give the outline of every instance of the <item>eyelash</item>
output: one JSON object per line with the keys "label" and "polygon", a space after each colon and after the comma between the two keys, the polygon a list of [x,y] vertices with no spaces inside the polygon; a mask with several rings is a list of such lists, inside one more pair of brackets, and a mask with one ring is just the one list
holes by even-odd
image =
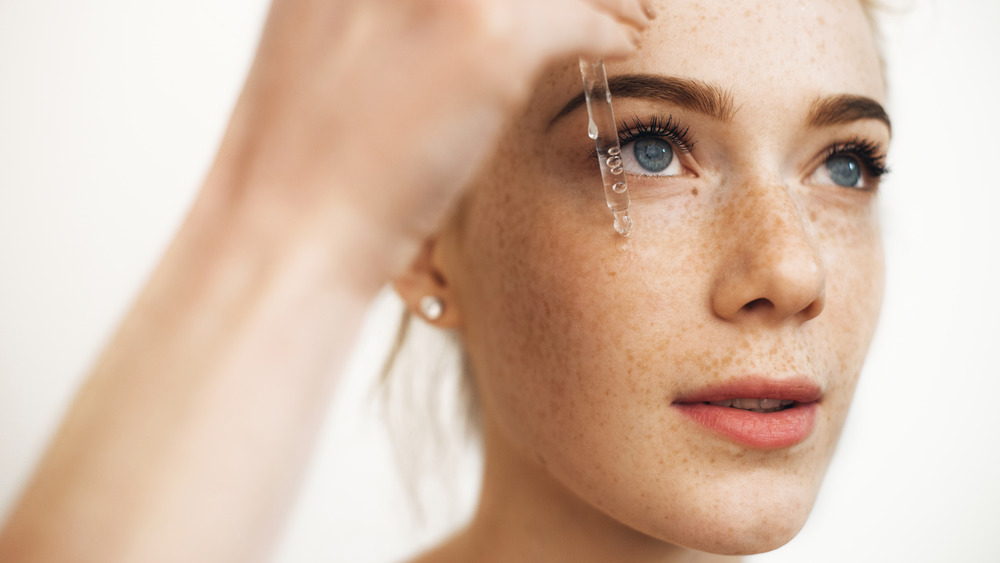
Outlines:
{"label": "eyelash", "polygon": [[868,174],[876,180],[891,172],[886,163],[886,154],[877,143],[859,138],[855,138],[851,142],[836,144],[829,147],[823,161],[825,162],[834,157],[841,156],[852,156],[858,159]]}
{"label": "eyelash", "polygon": [[[619,142],[622,147],[641,138],[661,138],[670,142],[678,153],[690,153],[696,142],[690,134],[690,128],[681,126],[672,116],[652,116],[647,123],[635,115],[630,121],[622,120],[618,130]],[[852,156],[858,159],[868,174],[877,180],[888,174],[890,170],[886,163],[886,154],[877,143],[857,137],[846,143],[839,143],[829,147],[823,160],[825,162],[836,156]]]}
{"label": "eyelash", "polygon": [[619,142],[621,146],[643,138],[660,138],[669,141],[679,153],[688,153],[693,149],[695,142],[691,136],[688,127],[683,127],[671,116],[664,118],[660,116],[652,116],[646,124],[638,117],[633,117],[631,123],[623,119],[618,129]]}

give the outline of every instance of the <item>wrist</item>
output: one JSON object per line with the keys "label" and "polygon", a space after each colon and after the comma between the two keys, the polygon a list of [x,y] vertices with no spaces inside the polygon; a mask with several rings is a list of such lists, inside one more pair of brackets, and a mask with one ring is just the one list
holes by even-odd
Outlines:
{"label": "wrist", "polygon": [[236,260],[260,274],[280,279],[301,291],[333,293],[355,300],[370,301],[391,278],[405,267],[420,243],[416,236],[388,226],[349,198],[338,201],[338,187],[331,185],[309,190],[307,180],[271,173],[258,166],[235,167],[231,164],[216,163],[184,226],[196,240],[191,249],[195,252],[222,252],[208,260]]}

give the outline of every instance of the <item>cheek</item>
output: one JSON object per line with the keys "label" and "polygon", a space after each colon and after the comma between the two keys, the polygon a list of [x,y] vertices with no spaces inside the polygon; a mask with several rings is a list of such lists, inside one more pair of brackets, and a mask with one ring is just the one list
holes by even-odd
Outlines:
{"label": "cheek", "polygon": [[625,295],[616,279],[618,269],[603,258],[612,242],[595,240],[567,214],[535,201],[506,196],[482,198],[475,227],[469,230],[469,267],[463,306],[475,320],[466,326],[465,338],[482,383],[505,398],[497,399],[507,408],[528,412],[510,412],[513,420],[556,417],[575,406],[577,402],[609,385],[609,381],[583,381],[585,373],[597,372],[611,374],[621,371],[613,352],[623,345],[623,334],[615,318],[614,307]]}
{"label": "cheek", "polygon": [[837,368],[839,373],[854,373],[860,370],[876,326],[881,306],[884,281],[884,260],[877,206],[873,200],[868,205],[851,208],[830,207],[810,214],[812,225],[828,270],[826,288],[826,308],[821,323],[829,327],[827,336],[834,343],[841,363]]}
{"label": "cheek", "polygon": [[[676,279],[680,276],[660,275],[669,263],[644,259],[640,253],[619,248],[622,240],[612,229],[611,216],[603,202],[599,184],[594,194],[579,195],[572,186],[551,182],[525,190],[525,178],[499,166],[490,175],[490,181],[475,192],[465,212],[466,223],[461,235],[461,305],[469,322],[463,327],[463,337],[481,389],[484,407],[526,447],[546,451],[546,457],[558,456],[560,451],[598,448],[617,439],[631,439],[615,433],[639,421],[624,422],[623,417],[664,410],[665,393],[640,375],[656,371],[653,359],[668,344],[666,327],[653,320],[669,316],[670,303],[652,296],[677,295],[677,290],[651,287],[651,279]],[[651,349],[648,341],[659,343]]]}
{"label": "cheek", "polygon": [[832,453],[848,411],[877,323],[881,307],[884,281],[884,261],[877,205],[873,199],[866,204],[836,205],[828,201],[811,200],[805,203],[804,213],[827,269],[825,294],[826,302],[823,312],[806,327],[811,350],[812,362],[828,374],[828,388],[824,403],[825,424],[830,428],[826,447]]}

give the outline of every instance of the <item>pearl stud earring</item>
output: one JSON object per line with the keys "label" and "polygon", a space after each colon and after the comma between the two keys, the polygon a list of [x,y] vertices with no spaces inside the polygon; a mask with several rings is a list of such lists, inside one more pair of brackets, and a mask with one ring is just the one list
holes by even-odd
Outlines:
{"label": "pearl stud earring", "polygon": [[441,318],[444,308],[444,304],[442,299],[433,295],[429,295],[424,297],[420,300],[419,307],[422,314],[428,321],[435,321]]}

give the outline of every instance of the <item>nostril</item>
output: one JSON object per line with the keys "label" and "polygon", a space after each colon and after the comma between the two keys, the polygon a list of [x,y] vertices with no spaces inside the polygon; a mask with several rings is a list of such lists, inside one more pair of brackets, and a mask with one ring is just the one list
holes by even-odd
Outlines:
{"label": "nostril", "polygon": [[759,298],[746,303],[743,307],[744,310],[749,311],[753,311],[759,309],[769,309],[774,307],[773,303],[769,300],[765,298]]}

